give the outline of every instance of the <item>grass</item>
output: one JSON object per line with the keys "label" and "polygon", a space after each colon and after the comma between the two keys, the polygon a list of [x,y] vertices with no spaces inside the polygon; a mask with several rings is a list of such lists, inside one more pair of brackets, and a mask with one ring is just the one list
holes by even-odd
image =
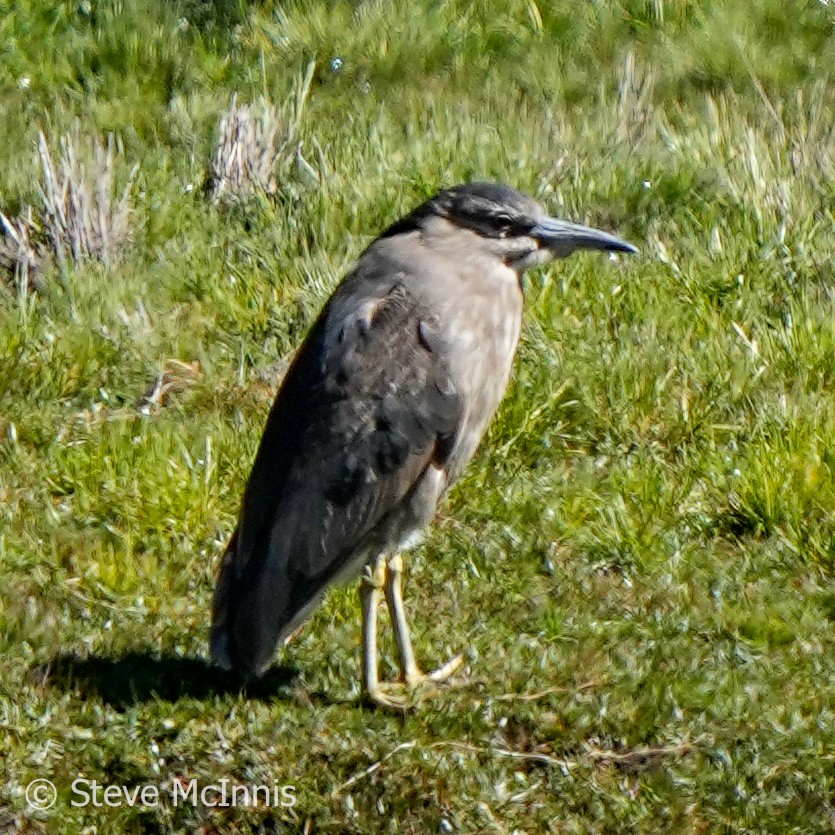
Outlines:
{"label": "grass", "polygon": [[[131,192],[133,237],[117,264],[85,263],[43,273],[45,292],[0,288],[0,832],[550,832],[814,833],[835,831],[835,411],[832,406],[835,311],[833,11],[825,2],[602,2],[593,4],[387,3],[99,2],[39,4],[27,0],[0,13],[0,113],[9,135],[0,159],[0,208],[9,218],[38,203],[37,131],[53,142],[77,125],[82,137],[116,135],[120,183],[138,166]],[[500,179],[537,195],[553,214],[610,228],[641,246],[641,257],[613,262],[584,254],[530,278],[525,328],[514,381],[482,449],[409,566],[408,596],[419,655],[430,664],[464,648],[472,679],[401,717],[357,706],[358,612],[355,588],[335,590],[263,682],[241,692],[206,666],[211,585],[281,369],[338,278],[377,231],[438,187],[475,177]],[[213,206],[202,191],[222,114],[235,92],[241,103],[269,100],[300,145],[280,161],[275,195]],[[214,808],[202,804],[74,808],[71,784],[79,776],[105,784],[170,788],[176,780],[296,786],[294,807]],[[23,788],[37,776],[54,780],[60,796],[49,812],[27,808]]]}

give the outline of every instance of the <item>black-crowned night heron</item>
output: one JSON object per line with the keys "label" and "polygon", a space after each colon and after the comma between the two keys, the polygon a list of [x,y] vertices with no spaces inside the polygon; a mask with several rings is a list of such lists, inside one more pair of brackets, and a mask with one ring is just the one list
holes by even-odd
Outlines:
{"label": "black-crowned night heron", "polygon": [[243,499],[238,525],[225,553],[214,598],[211,652],[216,664],[255,677],[267,667],[279,641],[292,634],[332,584],[362,572],[362,688],[367,698],[382,705],[401,705],[405,701],[378,680],[377,610],[384,595],[391,615],[404,684],[444,680],[461,664],[460,655],[426,677],[415,662],[401,594],[402,551],[433,518],[439,501],[473,455],[506,389],[521,328],[523,301],[521,278],[525,270],[584,249],[632,253],[635,247],[603,231],[550,218],[535,201],[502,184],[472,183],[442,191],[384,232],[366,251],[334,292],[295,357],[272,407]]}

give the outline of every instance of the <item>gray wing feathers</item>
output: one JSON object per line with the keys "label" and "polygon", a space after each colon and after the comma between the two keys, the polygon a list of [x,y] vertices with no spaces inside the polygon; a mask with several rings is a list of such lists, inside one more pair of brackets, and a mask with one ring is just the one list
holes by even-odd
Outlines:
{"label": "gray wing feathers", "polygon": [[403,283],[364,274],[361,266],[343,282],[314,326],[289,371],[270,414],[245,494],[238,527],[224,556],[214,602],[212,652],[217,663],[256,675],[268,664],[278,642],[317,601],[334,578],[360,568],[370,546],[431,463],[442,463],[452,444],[460,419],[460,402],[444,361],[445,345],[436,324]]}

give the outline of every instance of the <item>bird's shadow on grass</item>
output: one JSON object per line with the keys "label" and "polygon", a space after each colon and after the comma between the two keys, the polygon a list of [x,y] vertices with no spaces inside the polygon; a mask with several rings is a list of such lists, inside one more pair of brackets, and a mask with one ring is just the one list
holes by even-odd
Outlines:
{"label": "bird's shadow on grass", "polygon": [[56,688],[77,693],[84,698],[96,697],[121,711],[139,703],[154,701],[174,702],[186,698],[202,700],[229,694],[239,694],[251,699],[269,701],[293,698],[291,686],[299,674],[295,668],[287,666],[273,666],[260,679],[247,681],[234,674],[225,672],[198,658],[187,658],[174,655],[160,655],[147,651],[134,651],[117,658],[63,654],[30,670],[29,680],[43,687]]}

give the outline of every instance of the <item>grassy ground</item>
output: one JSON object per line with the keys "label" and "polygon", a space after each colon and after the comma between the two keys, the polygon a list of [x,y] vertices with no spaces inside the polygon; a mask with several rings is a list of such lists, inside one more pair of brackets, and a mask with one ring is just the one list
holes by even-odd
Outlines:
{"label": "grassy ground", "polygon": [[[53,140],[76,123],[83,136],[115,133],[122,145],[117,180],[139,164],[133,192],[133,242],[120,263],[48,271],[48,292],[0,291],[0,832],[608,833],[623,832],[830,832],[835,830],[835,309],[835,94],[835,12],[828,2],[613,2],[323,2],[37,2],[0,3],[0,113],[7,137],[0,155],[0,209],[9,215],[38,202],[37,130]],[[419,653],[429,664],[466,649],[471,687],[451,689],[401,717],[357,705],[358,613],[355,589],[335,590],[264,682],[242,693],[206,666],[208,615],[215,566],[230,530],[275,384],[277,361],[287,359],[334,283],[378,230],[438,187],[471,178],[498,178],[537,195],[553,214],[610,228],[642,247],[642,256],[617,262],[581,255],[532,278],[516,378],[486,443],[411,565],[408,587]],[[281,166],[278,195],[231,209],[210,205],[201,192],[218,120],[234,90],[244,102],[266,95],[297,128],[302,150]],[[170,788],[176,780],[295,786],[295,806],[211,808],[192,804],[74,808],[71,783],[79,777],[105,784]],[[23,789],[36,776],[55,782],[59,800],[45,813],[27,807]],[[162,406],[142,406],[143,393],[164,372],[176,386]]]}

